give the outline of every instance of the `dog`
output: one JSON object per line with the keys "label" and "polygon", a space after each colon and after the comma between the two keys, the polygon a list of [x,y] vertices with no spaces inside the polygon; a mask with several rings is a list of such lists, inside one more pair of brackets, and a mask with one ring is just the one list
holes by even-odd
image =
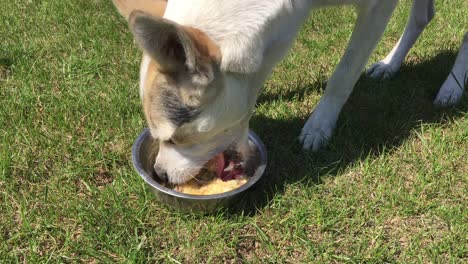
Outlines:
{"label": "dog", "polygon": [[[412,8],[409,19],[403,34],[391,52],[381,61],[374,64],[367,70],[367,74],[372,78],[377,79],[388,79],[392,77],[397,73],[407,54],[420,35],[435,15],[434,0],[413,0]],[[457,103],[461,98],[463,93],[464,87],[468,81],[468,33],[466,33],[460,50],[458,54],[452,70],[441,87],[433,103],[438,106],[451,106]]]}
{"label": "dog", "polygon": [[160,0],[112,0],[120,14],[126,18],[136,41],[143,52],[140,74],[140,93],[147,122],[153,137],[159,140],[159,150],[154,167],[159,177],[175,184],[183,183],[195,176],[205,164],[227,149],[237,150],[245,160],[251,153],[247,138],[250,121],[257,97],[272,69],[288,52],[303,22],[308,18],[311,9],[340,5],[354,5],[358,11],[358,17],[350,41],[338,66],[328,81],[324,94],[305,124],[299,137],[305,149],[318,150],[331,135],[341,110],[350,95],[370,56],[380,39],[399,0],[270,0],[266,1],[250,0],[171,0],[167,2]]}

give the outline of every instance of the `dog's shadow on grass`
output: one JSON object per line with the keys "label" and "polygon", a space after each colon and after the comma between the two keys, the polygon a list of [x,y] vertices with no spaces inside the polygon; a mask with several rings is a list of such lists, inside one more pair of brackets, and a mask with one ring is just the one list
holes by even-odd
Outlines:
{"label": "dog's shadow on grass", "polygon": [[[388,81],[375,81],[363,75],[357,84],[352,95],[343,109],[333,136],[326,148],[315,153],[303,150],[297,138],[306,120],[302,119],[277,120],[255,115],[252,119],[250,124],[252,129],[261,137],[265,144],[268,152],[268,165],[266,174],[260,182],[248,193],[243,202],[233,209],[231,213],[255,214],[257,208],[261,208],[267,205],[275,195],[283,193],[288,184],[298,183],[308,186],[321,183],[322,176],[334,176],[352,164],[371,155],[377,157],[401,145],[406,140],[413,130],[418,128],[423,123],[443,123],[447,120],[462,116],[468,109],[468,101],[465,95],[455,108],[443,109],[433,106],[432,102],[439,89],[452,67],[457,53],[442,51],[436,56],[428,60],[413,64],[405,64],[397,76]],[[322,87],[320,79],[317,83],[310,84],[292,93],[281,95],[281,100],[287,100],[312,87]],[[278,100],[270,94],[259,98],[265,103],[271,100]]]}

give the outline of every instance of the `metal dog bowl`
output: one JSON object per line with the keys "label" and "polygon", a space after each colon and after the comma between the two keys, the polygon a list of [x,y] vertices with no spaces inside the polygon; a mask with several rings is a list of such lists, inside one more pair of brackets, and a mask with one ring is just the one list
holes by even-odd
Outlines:
{"label": "metal dog bowl", "polygon": [[157,199],[163,203],[169,206],[184,212],[203,213],[211,213],[216,211],[221,208],[228,208],[232,203],[241,199],[246,190],[253,186],[262,176],[266,167],[267,161],[267,156],[265,146],[258,136],[253,132],[249,130],[249,144],[256,149],[258,155],[253,175],[249,178],[248,182],[236,189],[223,193],[211,195],[194,195],[181,193],[168,188],[162,185],[155,180],[157,176],[154,171],[153,167],[158,149],[158,142],[151,137],[149,129],[145,129],[136,140],[132,148],[132,156],[133,164],[136,170],[149,187],[155,194]]}

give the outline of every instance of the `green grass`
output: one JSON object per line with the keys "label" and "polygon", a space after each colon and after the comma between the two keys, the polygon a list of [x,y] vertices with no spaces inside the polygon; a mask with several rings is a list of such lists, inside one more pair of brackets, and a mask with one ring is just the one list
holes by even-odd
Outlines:
{"label": "green grass", "polygon": [[[0,262],[100,263],[105,262],[151,263],[242,262],[261,263],[306,262],[369,263],[400,262],[466,263],[468,256],[467,242],[468,104],[466,95],[457,107],[446,110],[433,107],[432,100],[449,72],[468,24],[467,3],[463,0],[437,1],[437,14],[410,54],[400,73],[391,81],[377,82],[363,76],[343,111],[336,131],[328,147],[318,153],[304,152],[295,140],[308,115],[320,98],[326,81],[337,64],[352,30],[355,13],[350,7],[314,11],[302,30],[292,52],[275,70],[259,100],[251,125],[263,139],[269,151],[268,177],[255,189],[256,202],[243,211],[229,211],[207,216],[186,215],[175,212],[156,202],[132,168],[130,150],[133,141],[145,126],[137,89],[140,55],[125,24],[108,1],[34,1],[0,1]],[[410,0],[401,2],[371,61],[383,58],[401,35],[408,15]]]}

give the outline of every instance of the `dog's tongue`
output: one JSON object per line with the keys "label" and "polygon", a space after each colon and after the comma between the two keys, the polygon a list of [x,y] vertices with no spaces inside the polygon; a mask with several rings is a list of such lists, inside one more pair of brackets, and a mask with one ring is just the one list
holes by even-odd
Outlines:
{"label": "dog's tongue", "polygon": [[223,171],[225,167],[225,164],[224,153],[222,152],[214,158],[216,158],[216,176],[221,179]]}
{"label": "dog's tongue", "polygon": [[224,181],[226,181],[236,179],[243,173],[243,169],[241,165],[240,164],[236,164],[233,160],[230,161],[225,159],[225,157],[224,153],[221,153],[215,157],[216,163],[216,176],[220,179]]}

